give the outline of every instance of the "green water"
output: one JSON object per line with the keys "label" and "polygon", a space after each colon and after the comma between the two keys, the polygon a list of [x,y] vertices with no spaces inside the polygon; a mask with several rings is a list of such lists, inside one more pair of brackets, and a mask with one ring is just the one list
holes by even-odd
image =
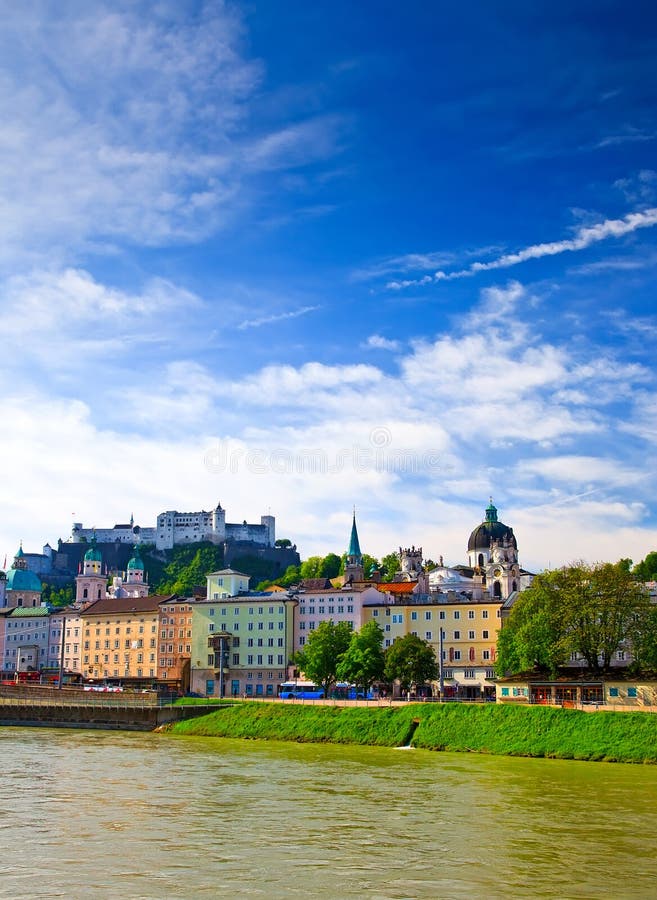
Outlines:
{"label": "green water", "polygon": [[0,848],[0,897],[127,898],[296,897],[445,898],[657,898],[657,767],[507,758],[354,747],[262,743],[122,733],[0,728]]}

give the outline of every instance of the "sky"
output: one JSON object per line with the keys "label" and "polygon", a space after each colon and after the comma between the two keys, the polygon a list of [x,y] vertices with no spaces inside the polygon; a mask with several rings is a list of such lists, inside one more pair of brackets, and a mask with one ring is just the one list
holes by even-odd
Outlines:
{"label": "sky", "polygon": [[346,550],[354,507],[363,551],[378,556],[411,544],[451,565],[466,561],[467,540],[492,496],[502,521],[515,528],[521,564],[533,571],[584,560],[642,559],[657,546],[656,280],[657,266],[657,13],[650,2],[442,2],[371,0],[258,0],[227,2],[108,0],[0,0],[0,320],[3,340],[0,364],[3,418],[0,552],[32,551],[69,536],[73,521],[101,528],[129,520],[151,527],[159,511],[212,509],[219,500],[233,523],[276,515],[278,535],[296,542],[302,557]]}

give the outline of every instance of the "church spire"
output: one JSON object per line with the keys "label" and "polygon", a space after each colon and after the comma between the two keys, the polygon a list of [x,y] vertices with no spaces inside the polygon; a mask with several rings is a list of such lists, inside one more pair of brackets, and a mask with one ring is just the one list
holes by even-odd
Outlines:
{"label": "church spire", "polygon": [[355,511],[354,509],[350,539],[344,573],[345,584],[364,580],[363,558],[360,547],[355,517]]}
{"label": "church spire", "polygon": [[362,556],[360,548],[355,516],[355,511],[354,509],[352,524],[349,546],[347,553],[350,560],[354,557],[354,564],[358,565],[362,563]]}

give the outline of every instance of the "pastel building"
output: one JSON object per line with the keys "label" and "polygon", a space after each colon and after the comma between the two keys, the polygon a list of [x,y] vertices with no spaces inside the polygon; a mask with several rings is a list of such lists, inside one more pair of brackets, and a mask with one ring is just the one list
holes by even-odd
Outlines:
{"label": "pastel building", "polygon": [[95,601],[79,612],[82,625],[82,674],[84,678],[94,679],[128,681],[146,686],[154,683],[157,678],[157,662],[160,603],[171,598],[154,595],[145,595],[128,598],[107,597]]}
{"label": "pastel building", "polygon": [[7,606],[14,607],[39,607],[41,603],[42,584],[37,575],[29,569],[22,546],[20,546],[12,565],[6,576],[6,584],[5,601]]}
{"label": "pastel building", "polygon": [[253,592],[226,598],[197,601],[193,606],[191,677],[191,690],[205,696],[220,696],[222,673],[224,696],[276,696],[278,684],[285,681],[293,650],[295,598],[279,592],[274,594]]}
{"label": "pastel building", "polygon": [[375,619],[384,631],[384,646],[388,647],[398,638],[413,634],[428,642],[439,661],[442,628],[442,660],[446,696],[457,696],[468,699],[494,698],[495,694],[494,681],[497,637],[500,627],[502,602],[490,599],[474,601],[468,595],[451,592],[426,595],[379,594],[379,600],[368,600],[363,609],[363,622]]}
{"label": "pastel building", "polygon": [[160,682],[169,684],[171,688],[184,693],[190,690],[190,674],[192,650],[193,618],[193,605],[195,601],[189,598],[175,596],[161,602],[160,607],[159,633],[157,657],[158,661],[157,677]]}
{"label": "pastel building", "polygon": [[49,645],[49,609],[43,605],[36,607],[15,607],[5,616],[1,617],[5,627],[4,652],[2,669],[4,673],[29,672],[38,672],[47,665]]}

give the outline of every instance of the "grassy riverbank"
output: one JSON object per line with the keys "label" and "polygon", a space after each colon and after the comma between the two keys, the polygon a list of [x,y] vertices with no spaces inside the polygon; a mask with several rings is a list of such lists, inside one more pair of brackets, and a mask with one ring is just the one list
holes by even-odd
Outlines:
{"label": "grassy riverbank", "polygon": [[396,747],[411,741],[413,746],[433,750],[464,751],[507,755],[637,763],[657,763],[657,715],[646,713],[584,712],[559,708],[453,704],[411,704],[401,707],[361,708],[250,703],[243,702],[200,718],[180,722],[166,728],[172,734],[284,741],[345,743]]}

